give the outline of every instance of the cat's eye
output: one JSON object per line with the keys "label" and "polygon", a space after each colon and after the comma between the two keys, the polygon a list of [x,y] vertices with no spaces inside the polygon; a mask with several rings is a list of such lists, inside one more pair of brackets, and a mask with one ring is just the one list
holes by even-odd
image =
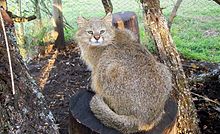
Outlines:
{"label": "cat's eye", "polygon": [[93,33],[93,31],[87,31],[88,33],[92,35]]}
{"label": "cat's eye", "polygon": [[100,33],[101,34],[105,33],[105,30],[101,30]]}

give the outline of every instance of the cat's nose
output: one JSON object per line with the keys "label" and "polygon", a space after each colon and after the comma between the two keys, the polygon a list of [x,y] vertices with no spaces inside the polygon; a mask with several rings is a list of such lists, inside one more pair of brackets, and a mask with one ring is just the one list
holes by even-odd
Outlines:
{"label": "cat's nose", "polygon": [[97,40],[101,39],[100,38],[100,35],[96,35],[93,37]]}

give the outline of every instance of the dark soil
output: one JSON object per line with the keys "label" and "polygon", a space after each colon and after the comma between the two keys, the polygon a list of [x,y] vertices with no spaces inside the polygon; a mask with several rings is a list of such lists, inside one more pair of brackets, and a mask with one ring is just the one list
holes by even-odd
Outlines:
{"label": "dark soil", "polygon": [[[70,97],[80,90],[87,89],[89,86],[90,73],[86,67],[81,60],[79,54],[79,50],[74,44],[70,44],[65,50],[58,52],[56,59],[54,64],[50,67],[51,71],[45,70],[46,66],[51,62],[52,55],[56,52],[52,52],[46,55],[33,59],[28,65],[30,72],[40,85],[40,79],[44,78],[46,77],[41,75],[46,71],[48,71],[49,75],[45,85],[42,89],[42,91],[52,112],[56,119],[58,125],[60,129],[60,134],[67,134],[68,132],[69,101]],[[220,105],[217,104],[220,102],[220,79],[218,70],[217,73],[205,78],[205,81],[190,82],[190,84],[193,94],[194,101],[195,103],[200,121],[199,123],[202,133],[207,134],[215,134],[220,133]],[[183,61],[184,68],[186,72],[188,78],[192,78],[192,76],[200,76],[200,74],[206,74],[213,71],[219,67],[217,64],[205,63],[194,61]],[[204,99],[203,97],[211,99],[211,100]]]}
{"label": "dark soil", "polygon": [[203,134],[219,134],[220,132],[220,80],[220,64],[216,64],[204,62],[192,61],[183,61],[183,66],[189,81],[189,83],[194,101],[200,121],[199,125]]}

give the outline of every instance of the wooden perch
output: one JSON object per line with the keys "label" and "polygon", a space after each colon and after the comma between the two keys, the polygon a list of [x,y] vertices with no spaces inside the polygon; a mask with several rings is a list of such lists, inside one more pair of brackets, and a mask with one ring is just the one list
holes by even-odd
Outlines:
{"label": "wooden perch", "polygon": [[[89,103],[94,94],[95,93],[86,90],[82,90],[71,97],[70,102],[70,107],[69,134],[91,134],[89,133],[98,134],[121,134],[120,132],[114,129],[104,126],[94,115],[91,111],[89,105]],[[166,103],[165,108],[165,114],[164,114],[160,123],[151,130],[147,132],[143,132],[137,133],[135,134],[141,134],[139,133],[146,134],[176,134],[175,129],[176,125],[175,124],[177,112],[177,105],[174,100],[170,98]]]}
{"label": "wooden perch", "polygon": [[134,12],[128,11],[124,12],[120,12],[116,13],[113,14],[113,19],[112,21],[114,22],[112,22],[115,27],[122,30],[124,29],[128,29],[133,32],[136,36],[138,42],[140,42],[139,28],[138,24],[138,20],[137,16]]}
{"label": "wooden perch", "polygon": [[13,14],[12,12],[8,11],[1,7],[1,10],[0,8],[2,15],[2,16],[5,22],[9,25],[14,23],[15,22],[19,23],[26,22],[36,19],[36,16],[34,15],[27,17],[21,17]]}
{"label": "wooden perch", "polygon": [[7,11],[8,15],[11,17],[14,22],[18,23],[27,22],[35,19],[38,18],[34,15],[28,17],[24,17],[18,16],[9,11]]}

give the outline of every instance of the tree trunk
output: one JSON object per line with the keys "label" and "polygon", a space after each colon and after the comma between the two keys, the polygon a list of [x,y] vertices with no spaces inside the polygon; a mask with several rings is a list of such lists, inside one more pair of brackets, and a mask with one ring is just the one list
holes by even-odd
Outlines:
{"label": "tree trunk", "polygon": [[59,49],[63,49],[65,46],[64,41],[64,37],[63,22],[62,7],[62,1],[60,0],[53,0],[53,16],[55,24],[55,31],[58,32],[58,36],[56,40],[55,41],[55,47]]}
{"label": "tree trunk", "polygon": [[106,14],[114,12],[113,11],[113,6],[111,2],[111,0],[102,0],[102,3],[104,7]]}
{"label": "tree trunk", "polygon": [[171,71],[173,76],[174,90],[174,97],[178,100],[178,104],[179,114],[177,120],[177,132],[180,133],[199,133],[199,130],[197,122],[197,116],[192,98],[187,82],[182,66],[180,58],[172,39],[167,23],[164,16],[163,15],[160,6],[160,1],[158,0],[141,0],[144,11],[145,26],[148,26],[156,42],[157,48],[159,52],[159,56],[162,61],[169,67]]}
{"label": "tree trunk", "polygon": [[2,27],[0,30],[0,103],[0,134],[22,134],[26,133],[31,134],[36,133],[55,134],[59,134],[58,129],[56,126],[54,118],[52,114],[48,109],[44,97],[33,79],[28,72],[26,67],[22,60],[20,55],[17,50],[16,42],[15,37],[13,32],[15,28],[11,25],[6,27],[6,31],[8,38],[12,65],[14,80],[15,90],[15,94],[12,94],[11,73],[7,55],[6,44]]}

